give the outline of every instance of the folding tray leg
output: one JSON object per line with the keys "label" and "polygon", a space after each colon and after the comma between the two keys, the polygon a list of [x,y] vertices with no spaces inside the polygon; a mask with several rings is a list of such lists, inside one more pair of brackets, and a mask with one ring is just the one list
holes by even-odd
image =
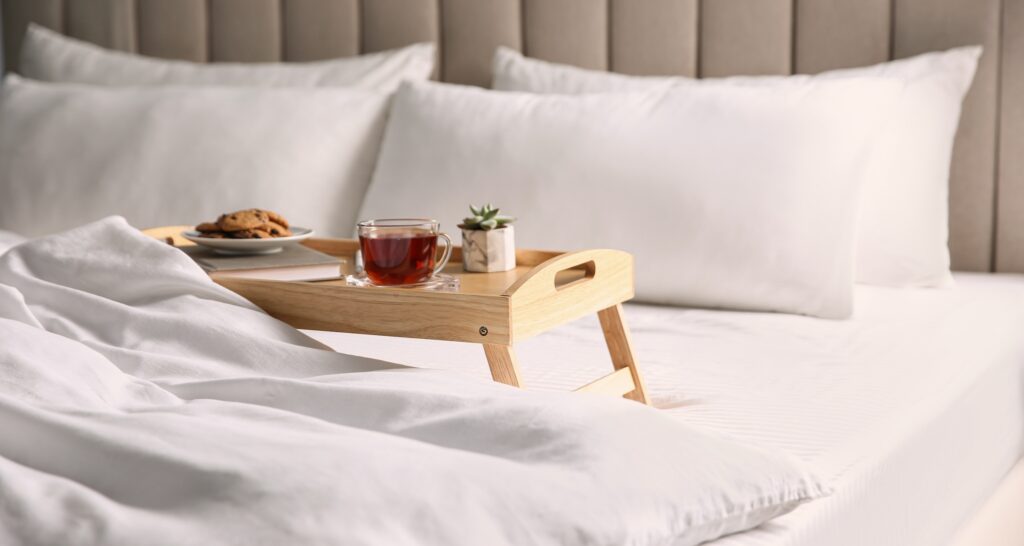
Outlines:
{"label": "folding tray leg", "polygon": [[494,381],[517,387],[522,387],[518,365],[516,356],[511,346],[491,344],[484,344],[483,347]]}
{"label": "folding tray leg", "polygon": [[645,404],[649,404],[644,383],[637,367],[635,355],[632,348],[630,333],[625,321],[621,303],[597,312],[611,358],[615,370],[628,369],[634,386],[633,390],[624,394],[624,397]]}
{"label": "folding tray leg", "polygon": [[[649,403],[642,377],[637,369],[636,358],[632,348],[629,330],[624,321],[621,303],[597,312],[615,371],[576,390],[618,395],[645,404]],[[484,343],[483,347],[490,368],[492,377],[495,381],[517,387],[523,387],[515,353],[511,346]]]}

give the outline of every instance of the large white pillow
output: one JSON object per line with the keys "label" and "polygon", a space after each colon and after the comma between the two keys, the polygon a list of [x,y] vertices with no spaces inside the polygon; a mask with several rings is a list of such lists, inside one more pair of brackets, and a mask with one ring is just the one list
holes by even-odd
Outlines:
{"label": "large white pillow", "polygon": [[112,214],[121,214],[138,227],[196,223],[239,208],[262,207],[276,210],[296,224],[334,235],[350,235],[376,158],[390,95],[382,92],[334,88],[160,87],[123,88],[34,82],[11,75],[5,81],[0,100],[0,228],[32,236],[59,231]]}
{"label": "large white pillow", "polygon": [[637,295],[640,300],[673,304],[791,312],[837,318],[849,316],[851,309],[854,228],[859,185],[870,147],[901,88],[891,80],[854,78],[814,84],[797,80],[770,89],[729,85],[697,85],[684,91],[570,96],[498,92],[433,83],[405,83],[396,94],[374,178],[360,217],[434,216],[450,229],[466,214],[468,204],[489,202],[518,217],[517,244],[529,248],[620,248],[634,253],[637,261]]}
{"label": "large white pillow", "polygon": [[[974,45],[861,68],[830,71],[813,76],[775,76],[727,78],[719,81],[742,85],[779,86],[793,79],[816,81],[866,76],[892,78],[905,84],[903,94],[888,131],[880,137],[876,151],[869,161],[857,236],[858,247],[856,280],[863,283],[896,286],[945,286],[952,283],[948,245],[948,189],[949,167],[963,99],[973,78],[982,48]],[[495,89],[550,93],[582,93],[641,90],[694,84],[695,80],[681,77],[639,77],[589,70],[527,58],[509,48],[499,48],[494,58],[494,85]]]}
{"label": "large white pillow", "polygon": [[153,58],[103,48],[90,43],[70,38],[35,24],[30,24],[22,46],[19,71],[23,76],[44,81],[106,85],[154,85],[159,84],[214,85],[311,86],[344,86],[393,91],[401,81],[407,79],[428,80],[434,66],[435,48],[432,43],[422,43],[399,49],[353,57],[303,63],[201,63]]}

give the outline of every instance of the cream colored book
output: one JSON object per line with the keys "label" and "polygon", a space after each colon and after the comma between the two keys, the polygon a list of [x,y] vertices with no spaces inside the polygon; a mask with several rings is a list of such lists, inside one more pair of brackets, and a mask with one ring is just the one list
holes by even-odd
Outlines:
{"label": "cream colored book", "polygon": [[223,255],[201,247],[190,247],[182,249],[213,277],[225,277],[289,281],[309,281],[335,279],[340,278],[342,260],[300,245],[288,245],[278,253],[258,255]]}

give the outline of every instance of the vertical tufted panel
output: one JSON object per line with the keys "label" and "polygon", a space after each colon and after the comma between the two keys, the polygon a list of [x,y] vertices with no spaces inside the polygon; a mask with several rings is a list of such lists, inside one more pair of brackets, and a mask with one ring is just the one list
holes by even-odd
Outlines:
{"label": "vertical tufted panel", "polygon": [[209,0],[210,60],[222,62],[272,62],[281,60],[283,48],[281,36],[282,29],[280,0]]}
{"label": "vertical tufted panel", "polygon": [[734,75],[790,74],[791,70],[792,46],[793,0],[703,0],[701,4],[700,31],[700,72],[702,77],[716,77]]}
{"label": "vertical tufted panel", "polygon": [[608,0],[523,0],[524,34],[524,52],[530,56],[550,61],[571,64],[590,69],[607,69],[609,52]]}
{"label": "vertical tufted panel", "polygon": [[898,58],[961,45],[982,44],[985,50],[971,90],[965,101],[952,162],[950,185],[950,247],[954,268],[962,270],[987,271],[992,267],[994,219],[994,191],[997,115],[997,67],[999,55],[999,0],[895,0],[894,19],[894,54]]}
{"label": "vertical tufted panel", "polygon": [[16,71],[21,42],[28,24],[34,22],[58,31],[63,31],[63,2],[59,0],[0,0],[4,28],[3,35],[3,43],[6,69]]}
{"label": "vertical tufted panel", "polygon": [[815,73],[831,69],[871,65],[889,60],[891,49],[891,0],[796,0],[794,71],[800,73]]}
{"label": "vertical tufted panel", "polygon": [[610,15],[611,69],[617,72],[640,75],[681,75],[693,77],[697,75],[698,13],[698,0],[611,0]]}
{"label": "vertical tufted panel", "polygon": [[440,8],[437,0],[362,0],[362,53],[385,50],[421,42],[440,41]]}
{"label": "vertical tufted panel", "polygon": [[68,35],[112,49],[131,52],[135,52],[137,48],[136,37],[136,25],[135,0],[71,0],[65,2],[65,13],[64,32]]}
{"label": "vertical tufted panel", "polygon": [[144,55],[164,58],[203,62],[208,60],[209,44],[208,13],[207,0],[137,0],[137,30],[138,52]]}
{"label": "vertical tufted panel", "polygon": [[998,196],[996,241],[996,271],[1024,272],[1024,0],[1004,0],[1002,36],[1001,114],[1000,133]]}
{"label": "vertical tufted panel", "polygon": [[522,26],[520,0],[442,0],[442,18],[444,25],[442,48],[443,56],[443,67],[442,79],[449,82],[489,87],[491,83],[491,65],[494,49],[500,45],[522,50],[521,30]]}
{"label": "vertical tufted panel", "polygon": [[358,0],[283,0],[284,61],[308,61],[358,55],[360,46],[360,34],[359,30],[360,18]]}

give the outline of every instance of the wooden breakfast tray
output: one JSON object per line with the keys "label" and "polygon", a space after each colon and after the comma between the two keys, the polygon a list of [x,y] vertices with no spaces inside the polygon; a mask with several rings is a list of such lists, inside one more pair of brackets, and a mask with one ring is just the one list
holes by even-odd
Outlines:
{"label": "wooden breakfast tray", "polygon": [[[597,312],[615,371],[576,390],[615,394],[647,404],[647,398],[620,303],[633,298],[633,256],[618,250],[588,250],[566,253],[532,250],[517,250],[517,269],[508,272],[472,273],[462,271],[460,247],[454,247],[450,265],[443,271],[459,278],[460,286],[456,292],[413,288],[369,287],[350,286],[343,280],[292,282],[215,277],[215,281],[246,298],[271,315],[297,328],[401,337],[481,343],[494,380],[518,387],[523,386],[513,346],[516,342],[589,314]],[[308,247],[343,259],[343,272],[352,273],[358,240],[313,238],[302,243]],[[169,233],[159,228],[146,232],[161,238]]]}

